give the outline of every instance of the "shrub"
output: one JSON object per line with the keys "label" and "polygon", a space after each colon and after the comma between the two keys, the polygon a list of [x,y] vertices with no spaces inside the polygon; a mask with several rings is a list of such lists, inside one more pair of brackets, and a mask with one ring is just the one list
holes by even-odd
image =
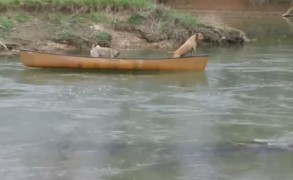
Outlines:
{"label": "shrub", "polygon": [[97,41],[100,46],[110,47],[110,45],[112,41],[112,37],[109,33],[105,32],[100,31],[102,32],[97,32],[95,35],[95,37]]}
{"label": "shrub", "polygon": [[136,13],[129,18],[128,19],[128,23],[135,25],[140,25],[146,18]]}

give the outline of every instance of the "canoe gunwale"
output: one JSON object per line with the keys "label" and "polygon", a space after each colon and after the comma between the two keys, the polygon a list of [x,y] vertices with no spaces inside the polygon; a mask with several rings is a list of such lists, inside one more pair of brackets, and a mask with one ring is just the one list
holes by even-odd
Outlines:
{"label": "canoe gunwale", "polygon": [[102,59],[113,60],[113,61],[118,59],[123,60],[174,60],[178,59],[178,60],[187,58],[196,57],[209,57],[209,55],[205,54],[198,55],[192,56],[187,56],[175,58],[169,57],[150,58],[134,58],[118,57],[110,58],[98,57],[94,57],[82,55],[63,54],[53,53],[41,51],[32,50],[24,49],[19,49],[21,54],[21,52],[33,53],[36,53],[50,55],[58,56],[71,57],[92,58],[90,59]]}

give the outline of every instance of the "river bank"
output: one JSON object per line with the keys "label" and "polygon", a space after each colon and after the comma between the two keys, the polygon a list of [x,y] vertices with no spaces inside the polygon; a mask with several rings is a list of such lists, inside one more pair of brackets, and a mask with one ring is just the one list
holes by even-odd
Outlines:
{"label": "river bank", "polygon": [[141,7],[137,5],[130,6],[94,6],[96,7],[80,5],[69,6],[53,6],[46,4],[41,6],[37,4],[18,7],[10,7],[3,8],[0,20],[0,40],[7,48],[1,47],[4,55],[18,53],[18,48],[24,48],[45,51],[68,51],[80,49],[89,49],[94,44],[120,49],[160,48],[172,49],[184,42],[188,37],[197,32],[203,33],[205,37],[204,44],[213,45],[243,45],[247,39],[244,32],[227,26],[219,19],[215,17],[195,15],[179,12],[161,5],[151,4]]}
{"label": "river bank", "polygon": [[292,0],[273,0],[275,1],[267,0],[216,0],[218,1],[210,0],[165,0],[165,5],[178,9],[194,9],[201,10],[222,11],[247,12],[257,11],[258,12],[278,12],[286,10],[288,6],[292,5]]}

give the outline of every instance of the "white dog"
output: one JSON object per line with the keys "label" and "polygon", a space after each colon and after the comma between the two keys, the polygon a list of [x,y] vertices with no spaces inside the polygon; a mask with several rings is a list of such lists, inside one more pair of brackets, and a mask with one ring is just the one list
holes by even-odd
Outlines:
{"label": "white dog", "polygon": [[119,51],[117,51],[111,48],[101,47],[98,45],[97,46],[93,46],[90,52],[90,55],[93,57],[98,57],[113,58],[118,56],[119,55]]}

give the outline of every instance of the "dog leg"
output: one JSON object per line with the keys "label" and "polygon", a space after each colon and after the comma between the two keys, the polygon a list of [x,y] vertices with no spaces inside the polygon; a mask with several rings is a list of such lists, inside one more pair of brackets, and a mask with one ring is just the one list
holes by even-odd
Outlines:
{"label": "dog leg", "polygon": [[192,48],[191,55],[195,54],[196,50],[196,46],[193,46]]}

